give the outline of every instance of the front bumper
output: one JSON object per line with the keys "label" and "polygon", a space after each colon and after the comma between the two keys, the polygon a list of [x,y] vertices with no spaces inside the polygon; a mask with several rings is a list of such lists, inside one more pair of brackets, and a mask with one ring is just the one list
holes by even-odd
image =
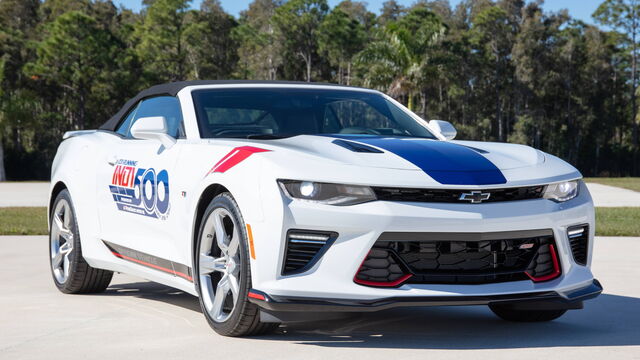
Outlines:
{"label": "front bumper", "polygon": [[[271,206],[262,210],[266,216],[260,221],[252,221],[256,260],[251,262],[253,288],[273,299],[348,299],[355,302],[375,303],[384,299],[414,299],[439,304],[439,299],[452,300],[487,299],[524,296],[528,294],[567,294],[590,285],[595,279],[589,268],[594,231],[594,212],[592,200],[585,186],[581,185],[580,195],[571,201],[559,203],[544,199],[482,204],[450,204],[410,203],[379,201],[345,207],[313,204],[288,200],[279,193],[268,193],[261,203]],[[482,233],[532,230],[548,229],[552,231],[556,242],[562,274],[553,280],[535,283],[529,280],[471,285],[407,283],[395,288],[380,288],[363,286],[354,282],[354,277],[375,242],[384,232]],[[315,264],[301,273],[286,275],[282,273],[286,243],[286,234],[291,228],[337,233],[338,237]],[[577,263],[573,259],[566,229],[579,224],[589,224],[589,258],[585,266]],[[275,211],[281,203],[281,211]]]}
{"label": "front bumper", "polygon": [[594,280],[590,285],[564,293],[553,291],[498,295],[465,296],[395,297],[372,300],[359,300],[314,298],[271,296],[265,293],[254,289],[250,290],[249,301],[257,305],[264,310],[278,312],[373,312],[398,307],[454,306],[502,304],[515,304],[523,310],[580,309],[583,301],[597,297],[604,290],[598,280]]}

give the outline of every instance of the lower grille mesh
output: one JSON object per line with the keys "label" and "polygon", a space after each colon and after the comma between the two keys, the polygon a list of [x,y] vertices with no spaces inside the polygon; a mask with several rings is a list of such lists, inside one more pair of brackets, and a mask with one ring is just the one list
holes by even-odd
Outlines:
{"label": "lower grille mesh", "polygon": [[511,238],[487,239],[487,234],[483,234],[476,240],[471,239],[468,233],[460,240],[450,240],[452,234],[444,235],[445,240],[438,240],[438,234],[430,234],[429,239],[421,240],[405,239],[400,232],[395,241],[389,239],[397,237],[386,232],[375,244],[356,276],[355,281],[362,280],[369,282],[388,283],[406,277],[409,283],[434,284],[479,284],[526,280],[543,281],[549,280],[559,275],[559,266],[555,252],[553,232],[549,231],[538,232],[533,236]]}

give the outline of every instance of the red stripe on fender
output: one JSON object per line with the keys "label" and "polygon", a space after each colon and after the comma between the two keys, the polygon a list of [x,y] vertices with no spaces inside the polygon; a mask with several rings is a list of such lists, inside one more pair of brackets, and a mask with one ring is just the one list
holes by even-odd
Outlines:
{"label": "red stripe on fender", "polygon": [[210,171],[205,175],[205,177],[212,173],[217,172],[223,173],[235,166],[246,159],[254,153],[267,152],[271,150],[268,150],[250,146],[241,146],[233,149],[212,167]]}

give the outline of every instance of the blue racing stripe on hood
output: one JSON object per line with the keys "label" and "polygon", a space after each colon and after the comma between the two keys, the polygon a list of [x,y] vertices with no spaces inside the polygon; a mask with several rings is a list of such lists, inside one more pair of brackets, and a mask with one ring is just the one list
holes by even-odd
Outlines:
{"label": "blue racing stripe on hood", "polygon": [[327,135],[336,138],[347,139],[378,147],[395,154],[410,162],[421,169],[439,183],[451,185],[479,185],[502,184],[507,182],[501,171],[490,161],[478,152],[467,147],[443,141],[426,139],[359,135]]}

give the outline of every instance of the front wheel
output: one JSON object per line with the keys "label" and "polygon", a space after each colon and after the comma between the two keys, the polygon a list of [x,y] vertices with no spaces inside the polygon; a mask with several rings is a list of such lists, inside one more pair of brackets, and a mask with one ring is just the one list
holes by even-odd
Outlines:
{"label": "front wheel", "polygon": [[506,304],[490,304],[489,307],[497,316],[507,321],[522,322],[543,322],[555,320],[563,315],[567,310],[563,309],[553,310],[526,310],[516,309]]}
{"label": "front wheel", "polygon": [[85,293],[95,293],[104,291],[108,286],[112,278],[113,272],[91,267],[83,258],[77,220],[69,192],[65,189],[60,192],[54,200],[50,217],[50,235],[49,247],[51,271],[55,285],[61,292],[70,294]]}
{"label": "front wheel", "polygon": [[223,193],[213,199],[205,212],[200,226],[194,267],[201,308],[209,324],[218,334],[226,336],[246,336],[263,334],[276,328],[278,324],[260,322],[260,312],[258,307],[247,300],[247,296],[251,286],[251,276],[246,232],[244,222],[236,202],[229,193]]}

